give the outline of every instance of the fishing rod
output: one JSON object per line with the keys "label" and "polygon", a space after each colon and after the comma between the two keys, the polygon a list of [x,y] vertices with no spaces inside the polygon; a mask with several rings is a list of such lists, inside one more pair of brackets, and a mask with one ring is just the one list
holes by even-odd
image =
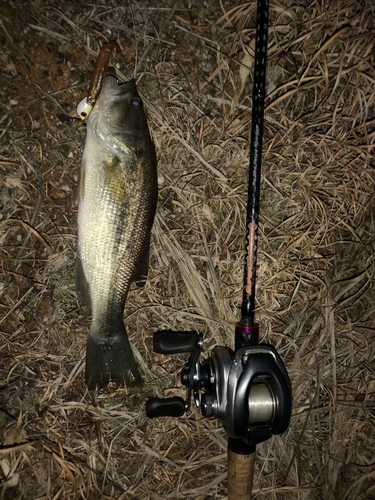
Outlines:
{"label": "fishing rod", "polygon": [[285,432],[290,422],[292,402],[291,386],[285,367],[275,348],[269,344],[259,343],[259,325],[254,320],[260,189],[266,72],[268,29],[268,0],[258,0],[253,93],[247,214],[243,294],[240,320],[235,326],[235,350],[222,346],[216,346],[209,358],[201,362],[200,357],[203,347],[203,337],[197,332],[158,331],[154,334],[153,347],[155,352],[166,354],[190,353],[189,359],[181,372],[181,383],[187,387],[186,399],[179,397],[149,399],[146,404],[146,415],[150,418],[165,416],[179,417],[190,409],[192,395],[196,405],[207,418],[215,417],[221,422],[228,436],[228,500],[247,500],[251,498],[256,446],[272,436]]}
{"label": "fishing rod", "polygon": [[[250,150],[250,156],[246,221],[245,255],[243,289],[241,312],[241,320],[235,325],[235,352],[247,346],[256,346],[259,342],[259,324],[254,322],[258,237],[262,156],[264,109],[266,82],[267,52],[269,16],[269,5],[268,0],[258,0],[254,69]],[[252,489],[256,446],[255,442],[250,443],[242,439],[234,438],[228,436],[228,496],[230,500],[235,498],[242,499],[250,498]],[[242,481],[236,481],[239,476]]]}

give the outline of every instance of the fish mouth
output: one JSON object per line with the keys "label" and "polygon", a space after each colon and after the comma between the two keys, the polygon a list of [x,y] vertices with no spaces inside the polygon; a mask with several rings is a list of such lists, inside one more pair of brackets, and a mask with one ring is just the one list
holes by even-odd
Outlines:
{"label": "fish mouth", "polygon": [[132,93],[134,93],[134,78],[124,82],[120,82],[116,75],[114,68],[111,67],[110,70],[105,77],[103,81],[103,85],[101,93],[106,95],[105,99],[114,100],[121,100],[121,98],[131,98]]}

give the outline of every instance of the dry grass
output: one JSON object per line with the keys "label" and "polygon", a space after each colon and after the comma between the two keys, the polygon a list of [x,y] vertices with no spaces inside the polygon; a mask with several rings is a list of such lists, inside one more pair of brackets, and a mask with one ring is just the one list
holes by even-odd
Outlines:
{"label": "dry grass", "polygon": [[[180,419],[146,420],[143,404],[148,396],[181,393],[178,372],[185,358],[155,355],[151,348],[151,331],[161,328],[198,329],[204,334],[208,351],[216,344],[231,345],[241,294],[252,76],[255,2],[232,6],[230,2],[165,2],[161,8],[150,2],[66,2],[46,3],[35,0],[0,5],[0,62],[1,274],[0,320],[1,432],[0,465],[2,499],[226,499],[226,437],[220,425],[192,412]],[[374,360],[375,351],[374,242],[375,53],[374,12],[371,1],[335,0],[326,3],[283,0],[271,3],[267,110],[264,146],[257,315],[263,338],[276,346],[286,363],[293,385],[294,407],[290,430],[257,447],[254,499],[375,499]],[[136,74],[148,108],[159,159],[160,193],[158,211],[153,232],[149,280],[144,290],[131,290],[126,309],[126,324],[145,383],[141,390],[88,395],[83,379],[84,354],[89,315],[77,302],[74,287],[76,231],[75,191],[85,130],[60,124],[57,117],[62,111],[71,113],[83,95],[99,48],[104,39],[117,39],[125,50],[116,60],[124,79]]]}

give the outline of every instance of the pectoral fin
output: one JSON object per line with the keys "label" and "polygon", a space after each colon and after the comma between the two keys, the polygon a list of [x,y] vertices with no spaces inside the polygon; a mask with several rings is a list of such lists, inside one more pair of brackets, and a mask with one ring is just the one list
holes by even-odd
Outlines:
{"label": "pectoral fin", "polygon": [[89,290],[89,284],[85,276],[83,268],[82,261],[78,253],[77,255],[76,260],[76,265],[75,282],[77,295],[79,300],[82,305],[86,305],[91,307],[91,302]]}

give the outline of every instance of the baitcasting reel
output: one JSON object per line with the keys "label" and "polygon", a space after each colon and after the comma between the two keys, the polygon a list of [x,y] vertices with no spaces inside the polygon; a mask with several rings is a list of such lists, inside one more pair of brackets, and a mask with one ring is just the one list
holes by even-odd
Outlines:
{"label": "baitcasting reel", "polygon": [[235,352],[228,347],[218,346],[213,349],[211,357],[201,363],[200,356],[203,349],[203,337],[196,332],[182,332],[161,331],[154,333],[154,351],[163,354],[191,353],[188,362],[183,368],[181,374],[181,381],[187,388],[186,401],[180,397],[149,399],[146,404],[146,415],[150,418],[165,416],[180,417],[190,408],[192,393],[196,405],[201,411],[204,417],[214,417],[220,420],[230,438],[239,439],[252,446],[267,440],[274,434],[282,434],[287,428],[291,417],[292,395],[288,375],[281,359],[273,347],[266,344],[253,345],[241,348]]}

